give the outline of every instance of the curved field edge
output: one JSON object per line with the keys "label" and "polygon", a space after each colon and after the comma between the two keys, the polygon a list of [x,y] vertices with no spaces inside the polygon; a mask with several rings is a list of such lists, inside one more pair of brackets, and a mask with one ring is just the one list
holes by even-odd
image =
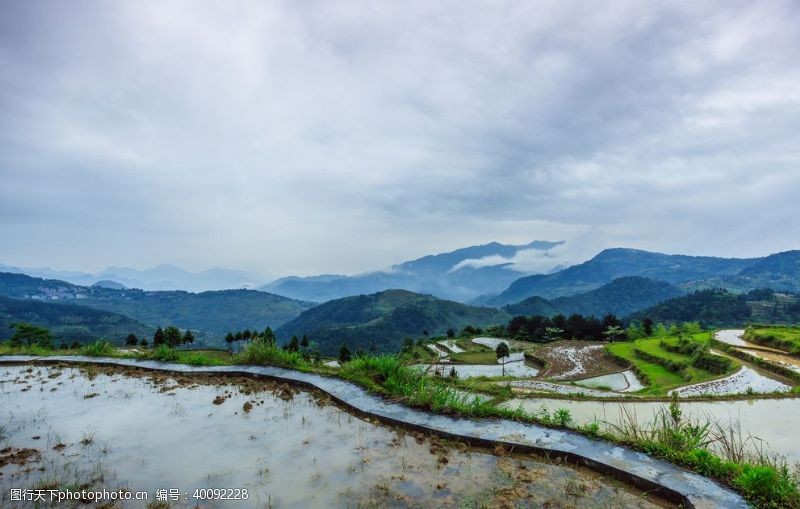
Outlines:
{"label": "curved field edge", "polygon": [[[639,450],[715,479],[730,487],[760,507],[800,507],[800,496],[796,479],[786,467],[764,458],[734,459],[717,456],[697,441],[697,424],[668,418],[665,414],[657,433],[635,428],[618,429],[615,433],[601,431],[595,422],[581,427],[570,427],[571,419],[568,412],[562,409],[552,414],[529,414],[523,411],[498,408],[487,402],[472,399],[441,382],[424,377],[406,367],[393,356],[358,358],[344,365],[337,377],[353,382],[369,391],[389,398],[394,402],[440,414],[461,417],[492,417],[578,432],[590,438]],[[601,472],[606,465],[596,465],[577,454],[561,452],[530,446],[532,452],[548,455],[563,454]],[[653,489],[652,481],[631,477],[630,473],[622,471],[611,472],[605,471],[641,488]],[[296,371],[325,376],[330,374],[303,365]],[[477,438],[454,435],[443,430],[432,430],[440,435],[464,439],[475,442]],[[63,362],[64,358],[32,358],[32,362]],[[346,401],[338,402],[358,413],[364,413]],[[92,363],[91,359],[72,359],[73,363]],[[151,369],[160,369],[127,363],[121,365]],[[685,495],[678,493],[681,502],[691,504]],[[372,415],[376,419],[393,421],[382,416]],[[507,443],[511,447],[520,448],[523,444]],[[408,425],[405,421],[395,421],[391,424]],[[676,496],[668,490],[660,495]],[[114,363],[114,359],[102,359],[106,363]],[[482,445],[494,445],[498,441],[494,440]],[[6,362],[16,362],[9,357]]]}

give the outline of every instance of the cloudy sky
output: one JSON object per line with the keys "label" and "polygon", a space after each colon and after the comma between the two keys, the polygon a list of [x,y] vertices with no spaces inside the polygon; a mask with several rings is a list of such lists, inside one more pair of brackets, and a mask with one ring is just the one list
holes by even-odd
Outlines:
{"label": "cloudy sky", "polygon": [[247,269],[269,275],[372,270],[421,255],[491,241],[567,240],[576,259],[608,246],[628,246],[661,251],[732,256],[760,255],[800,247],[800,5],[795,1],[599,2],[593,1],[478,2],[180,1],[95,2],[0,1],[0,263],[93,271],[112,264],[145,268],[165,261],[195,270],[213,266]]}

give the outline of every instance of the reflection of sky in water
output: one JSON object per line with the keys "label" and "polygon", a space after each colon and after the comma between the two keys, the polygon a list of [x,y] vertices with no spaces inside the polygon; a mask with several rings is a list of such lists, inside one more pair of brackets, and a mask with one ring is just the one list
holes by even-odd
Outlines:
{"label": "reflection of sky in water", "polygon": [[[766,449],[787,456],[791,463],[800,462],[800,443],[797,439],[797,424],[800,420],[800,399],[761,399],[753,400],[700,402],[682,402],[681,406],[687,418],[708,417],[723,424],[740,422],[743,439],[749,435],[756,436],[768,444]],[[654,412],[667,406],[666,402],[642,402],[578,401],[528,398],[519,398],[506,401],[501,406],[514,409],[521,407],[528,411],[537,411],[543,405],[551,412],[559,408],[569,409],[574,420],[580,424],[588,423],[596,419],[614,424],[621,422],[621,412],[624,406],[642,425],[652,422]]]}
{"label": "reflection of sky in water", "polygon": [[[437,506],[458,496],[492,493],[496,485],[497,457],[485,453],[447,450],[447,463],[438,463],[428,441],[420,443],[389,428],[370,424],[331,405],[318,404],[312,395],[300,392],[287,402],[270,392],[241,393],[239,387],[231,385],[187,387],[161,392],[165,384],[153,384],[145,378],[100,374],[90,379],[74,368],[53,368],[1,367],[0,372],[0,421],[8,436],[3,446],[41,448],[46,472],[33,471],[28,477],[12,478],[13,466],[6,467],[0,481],[0,497],[7,497],[11,487],[31,488],[39,478],[70,470],[91,471],[97,461],[106,467],[105,488],[126,487],[134,491],[176,488],[191,493],[196,488],[248,488],[251,499],[246,503],[219,503],[220,507],[261,507],[270,503],[282,507],[339,507],[384,504],[373,497],[387,486],[392,497],[410,497],[421,506]],[[532,482],[529,488],[540,497],[558,497],[562,489],[545,480],[579,475],[576,471],[545,463],[527,462],[531,468],[549,469],[542,482]],[[608,499],[633,496],[608,486],[594,474],[584,473]],[[211,404],[216,396],[232,395],[219,405]],[[249,413],[242,410],[246,401],[256,404]],[[91,445],[80,445],[81,438],[92,436]],[[52,451],[57,443],[67,444],[63,451]],[[435,488],[445,484],[446,491]],[[248,387],[260,386],[251,381]]]}

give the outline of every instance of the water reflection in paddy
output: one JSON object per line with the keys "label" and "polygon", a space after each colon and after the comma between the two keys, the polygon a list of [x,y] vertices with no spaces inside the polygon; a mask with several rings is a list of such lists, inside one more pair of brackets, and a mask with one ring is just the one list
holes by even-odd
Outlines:
{"label": "water reflection in paddy", "polygon": [[[702,402],[698,401],[680,403],[686,417],[708,419],[725,425],[739,423],[744,438],[750,435],[766,442],[765,450],[782,454],[791,463],[800,462],[800,443],[797,439],[797,424],[800,420],[800,399],[791,398],[787,399],[768,399]],[[585,424],[596,420],[604,423],[617,424],[623,421],[623,415],[634,416],[638,423],[645,424],[652,422],[654,414],[660,409],[666,407],[667,403],[659,402],[627,402],[563,400],[540,398],[516,398],[504,402],[501,406],[513,409],[520,407],[529,412],[535,413],[544,407],[551,413],[561,407],[569,410],[574,421],[579,424]]]}
{"label": "water reflection in paddy", "polygon": [[[145,490],[152,496],[157,489],[177,488],[191,496],[195,488],[247,488],[250,496],[247,502],[207,503],[204,507],[492,507],[519,503],[535,507],[553,503],[561,507],[653,507],[641,494],[587,471],[516,456],[495,455],[415,434],[407,434],[351,416],[318,396],[263,381],[211,377],[121,374],[106,368],[50,368],[18,366],[0,369],[0,422],[4,454],[26,448],[37,451],[26,463],[0,463],[0,506],[8,506],[10,489],[84,484],[94,488]],[[194,506],[190,498],[171,507]],[[141,502],[131,502],[125,507],[145,507]]]}

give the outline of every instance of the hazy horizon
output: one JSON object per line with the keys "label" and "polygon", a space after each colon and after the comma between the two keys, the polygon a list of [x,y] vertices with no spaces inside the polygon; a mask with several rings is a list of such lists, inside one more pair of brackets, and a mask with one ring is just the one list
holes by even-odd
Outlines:
{"label": "hazy horizon", "polygon": [[800,146],[796,140],[800,127],[800,6],[794,1],[685,3],[619,1],[603,4],[573,1],[483,5],[458,2],[366,5],[355,2],[146,2],[3,2],[0,16],[0,264],[95,272],[112,265],[145,269],[165,262],[194,272],[213,267],[243,270],[271,279],[286,275],[349,274],[382,269],[413,258],[493,241],[520,245],[536,239],[568,241],[558,254],[566,263],[582,262],[606,247],[628,247],[677,254],[747,257],[800,248]]}

